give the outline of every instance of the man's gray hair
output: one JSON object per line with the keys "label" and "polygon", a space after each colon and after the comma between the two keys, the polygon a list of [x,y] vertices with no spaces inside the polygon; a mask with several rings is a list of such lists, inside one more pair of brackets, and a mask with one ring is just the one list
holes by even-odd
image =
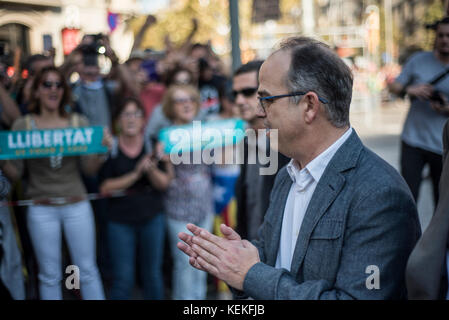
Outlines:
{"label": "man's gray hair", "polygon": [[[323,105],[326,111],[329,121],[336,127],[340,128],[349,125],[349,110],[352,97],[353,76],[349,67],[326,44],[308,37],[294,37],[283,41],[280,45],[280,50],[287,50],[291,52],[291,63],[286,82],[290,92],[314,92],[320,97],[325,99],[329,102]],[[292,99],[297,104],[301,97],[295,95]]]}

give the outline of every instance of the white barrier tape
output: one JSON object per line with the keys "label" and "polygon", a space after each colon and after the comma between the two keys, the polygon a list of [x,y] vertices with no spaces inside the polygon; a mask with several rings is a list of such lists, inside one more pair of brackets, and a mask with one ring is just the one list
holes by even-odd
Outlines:
{"label": "white barrier tape", "polygon": [[85,200],[97,200],[101,199],[122,197],[127,196],[132,194],[136,194],[136,192],[124,191],[123,190],[114,192],[102,194],[98,193],[93,193],[87,194],[83,196],[71,197],[60,197],[48,198],[33,200],[4,201],[0,201],[0,207],[11,206],[16,206],[21,207],[37,205],[62,205],[69,204],[80,201]]}

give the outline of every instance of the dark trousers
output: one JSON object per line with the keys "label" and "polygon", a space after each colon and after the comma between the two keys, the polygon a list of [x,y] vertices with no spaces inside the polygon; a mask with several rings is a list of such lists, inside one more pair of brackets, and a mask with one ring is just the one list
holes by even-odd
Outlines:
{"label": "dark trousers", "polygon": [[157,300],[164,299],[164,288],[162,267],[163,261],[165,234],[165,218],[164,214],[159,214],[151,219],[138,225],[124,224],[110,221],[108,224],[108,241],[113,278],[109,298],[113,300],[122,300],[131,299],[136,277],[136,259],[139,263],[140,278],[142,285],[144,299],[149,300]]}
{"label": "dark trousers", "polygon": [[404,142],[402,142],[401,149],[401,173],[411,190],[416,202],[419,195],[419,191],[422,179],[422,172],[425,165],[428,164],[430,168],[430,175],[432,180],[434,201],[435,205],[438,203],[439,193],[438,187],[442,169],[442,156],[438,154],[408,145]]}

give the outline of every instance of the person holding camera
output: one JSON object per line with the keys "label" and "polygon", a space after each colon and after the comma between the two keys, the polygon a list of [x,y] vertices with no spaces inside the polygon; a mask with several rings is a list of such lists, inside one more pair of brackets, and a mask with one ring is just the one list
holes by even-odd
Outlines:
{"label": "person holding camera", "polygon": [[425,51],[416,53],[410,57],[403,67],[402,72],[389,87],[392,93],[402,96],[408,95],[411,105],[403,129],[401,136],[402,143],[401,148],[401,173],[411,190],[416,202],[418,198],[420,185],[422,180],[422,172],[425,165],[429,165],[433,187],[434,201],[436,205],[439,197],[438,186],[442,169],[442,133],[444,125],[449,116],[449,17],[446,17],[436,23],[436,37],[433,51]]}
{"label": "person holding camera", "polygon": [[111,47],[106,37],[99,35],[88,35],[83,38],[82,44],[75,50],[81,53],[81,57],[76,65],[75,71],[79,73],[79,80],[72,85],[73,96],[75,104],[75,111],[79,112],[87,117],[91,125],[97,125],[111,127],[111,117],[113,106],[113,97],[118,89],[117,82],[102,76],[100,72],[99,60],[99,56],[103,54],[110,59],[112,66],[110,74],[113,74],[119,65],[117,57]]}

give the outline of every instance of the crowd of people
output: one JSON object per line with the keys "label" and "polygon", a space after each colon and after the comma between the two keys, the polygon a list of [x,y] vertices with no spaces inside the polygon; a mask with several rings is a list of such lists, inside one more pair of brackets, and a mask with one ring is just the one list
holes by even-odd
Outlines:
{"label": "crowd of people", "polygon": [[[191,220],[211,231],[220,212],[215,212],[214,179],[228,169],[225,165],[173,165],[158,139],[160,130],[171,126],[190,124],[195,120],[212,120],[238,118],[240,113],[234,102],[231,83],[221,61],[213,52],[209,43],[193,43],[192,39],[198,27],[198,20],[192,19],[192,32],[178,48],[166,37],[166,47],[163,52],[139,49],[143,36],[157,20],[150,14],[135,39],[132,52],[127,60],[121,64],[105,35],[85,35],[78,46],[66,57],[62,65],[55,66],[54,55],[34,54],[28,58],[23,68],[27,70],[27,77],[18,76],[19,70],[11,77],[4,72],[0,85],[1,130],[30,130],[71,127],[100,126],[104,127],[103,144],[109,149],[107,154],[66,157],[60,155],[36,159],[1,161],[2,201],[24,199],[35,201],[27,207],[1,206],[2,214],[7,221],[2,225],[4,235],[9,237],[2,262],[8,263],[8,272],[2,276],[2,283],[14,299],[61,299],[65,291],[63,284],[65,265],[69,263],[79,267],[81,284],[78,295],[85,299],[129,299],[135,296],[135,288],[140,286],[143,299],[206,299],[208,287],[217,288],[216,284],[204,274],[189,267],[188,260],[176,248],[177,236]],[[127,196],[87,201],[87,194],[108,194],[119,190],[127,190]],[[45,202],[53,198],[65,199],[62,204],[54,205]],[[233,166],[233,182],[238,178],[239,166]],[[111,66],[107,75],[101,72],[104,62]],[[19,247],[12,237],[16,230],[19,236]],[[22,273],[21,250],[25,269]],[[2,63],[2,70],[6,71],[6,64]],[[100,46],[105,50],[99,54]]]}
{"label": "crowd of people", "polygon": [[[26,206],[0,205],[0,295],[18,299],[62,299],[68,296],[85,299],[136,299],[135,287],[140,287],[143,299],[207,299],[212,290],[220,298],[229,297],[228,285],[235,297],[263,299],[337,299],[341,298],[394,299],[408,297],[404,277],[408,258],[421,234],[416,205],[422,168],[426,162],[433,164],[435,202],[439,200],[438,187],[443,149],[441,135],[446,115],[447,99],[420,115],[421,106],[413,106],[403,135],[402,154],[403,178],[389,165],[364,147],[348,120],[353,87],[353,76],[347,65],[327,45],[306,37],[289,38],[265,61],[255,60],[242,65],[231,76],[208,43],[192,43],[199,21],[192,19],[192,31],[181,45],[175,46],[166,35],[164,52],[140,48],[143,37],[157,20],[150,14],[136,37],[129,59],[120,62],[105,35],[86,35],[60,66],[55,66],[54,55],[35,54],[29,57],[22,69],[9,76],[4,63],[0,64],[0,129],[13,131],[95,126],[103,126],[103,141],[108,153],[21,159],[0,160],[0,201],[12,204],[21,199],[30,200]],[[208,121],[241,118],[253,132],[268,128],[268,134],[243,139],[243,164],[172,163],[159,137],[161,130],[175,126],[190,125],[196,120]],[[410,81],[425,64],[419,62],[407,63],[393,91],[420,98],[411,104],[427,104],[432,93],[428,87]],[[448,20],[443,20],[437,30],[436,56],[427,53],[412,59],[434,59],[436,72],[448,61]],[[80,272],[80,290],[68,291],[63,282],[66,265],[76,265]],[[382,290],[371,290],[366,287],[366,268],[373,265],[382,270]],[[275,174],[261,175],[259,171],[268,165],[261,160],[260,153],[275,155],[277,165]],[[279,136],[276,151],[269,146],[276,129]],[[110,66],[108,74],[101,73],[103,63]],[[125,191],[124,196],[110,197],[115,191]],[[100,194],[99,199],[89,201],[89,194]],[[200,150],[192,150],[189,155],[193,159]]]}

